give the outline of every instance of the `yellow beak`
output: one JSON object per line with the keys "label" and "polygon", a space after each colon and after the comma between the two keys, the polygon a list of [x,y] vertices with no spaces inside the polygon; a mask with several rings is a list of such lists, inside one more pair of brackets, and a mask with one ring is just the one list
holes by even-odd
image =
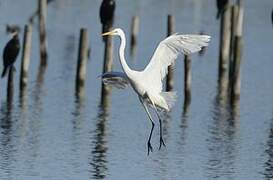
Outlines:
{"label": "yellow beak", "polygon": [[113,35],[113,32],[111,31],[109,32],[103,33],[102,36]]}

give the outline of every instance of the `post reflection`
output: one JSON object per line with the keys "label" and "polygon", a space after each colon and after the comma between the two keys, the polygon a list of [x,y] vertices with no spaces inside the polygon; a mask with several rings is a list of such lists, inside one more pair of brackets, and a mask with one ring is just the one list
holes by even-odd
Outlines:
{"label": "post reflection", "polygon": [[[227,103],[227,98],[223,98],[222,94],[218,94],[215,98],[213,103],[212,112],[212,119],[208,127],[208,134],[207,143],[209,154],[208,153],[207,171],[209,178],[225,177],[228,179],[234,179],[235,169],[236,171],[235,162],[237,153],[237,149],[236,134],[237,128],[238,114],[234,113],[234,111],[238,113],[238,109],[230,107],[228,101]],[[236,116],[232,115],[236,114]]]}
{"label": "post reflection", "polygon": [[104,179],[106,176],[108,168],[107,167],[107,162],[108,164],[107,157],[106,158],[108,148],[107,143],[107,126],[106,128],[108,117],[108,107],[109,103],[108,98],[110,97],[104,97],[104,101],[99,105],[98,110],[97,121],[96,128],[94,134],[95,137],[90,138],[95,141],[91,143],[94,144],[94,148],[92,149],[91,154],[90,164],[92,168],[91,172],[92,174],[92,178],[90,179]]}
{"label": "post reflection", "polygon": [[189,111],[190,103],[187,99],[188,98],[185,98],[184,103],[183,109],[181,117],[181,126],[180,124],[181,131],[180,146],[181,144],[182,148],[184,147],[186,139],[186,130],[188,126]]}
{"label": "post reflection", "polygon": [[7,101],[6,103],[2,103],[0,111],[1,112],[0,127],[0,171],[4,172],[7,176],[5,177],[12,175],[11,169],[13,156],[12,135],[12,111],[13,105],[12,107],[12,102]]}
{"label": "post reflection", "polygon": [[46,66],[39,66],[38,74],[37,74],[35,87],[34,88],[32,92],[33,103],[36,108],[33,109],[33,113],[38,116],[42,111],[42,98],[41,94],[43,93],[44,75],[46,70]]}
{"label": "post reflection", "polygon": [[27,102],[26,103],[27,99],[27,86],[24,86],[24,87],[20,89],[19,96],[19,107],[23,109],[21,110],[25,110]]}
{"label": "post reflection", "polygon": [[266,143],[266,148],[265,152],[267,159],[265,163],[264,164],[264,169],[263,176],[264,174],[264,179],[268,180],[273,178],[273,119],[272,117],[271,121],[269,133],[267,142]]}
{"label": "post reflection", "polygon": [[[80,86],[75,92],[75,101],[74,99],[75,108],[73,112],[72,113],[73,117],[74,117],[72,121],[73,127],[73,134],[75,135],[77,134],[77,130],[81,129],[81,125],[83,120],[83,113],[85,105],[85,90],[83,86]],[[77,137],[75,136],[74,136],[72,137]]]}
{"label": "post reflection", "polygon": [[36,80],[36,83],[34,91],[34,97],[35,101],[39,101],[40,99],[40,95],[42,91],[42,89],[44,82],[44,77],[46,69],[46,66],[40,65],[39,68]]}

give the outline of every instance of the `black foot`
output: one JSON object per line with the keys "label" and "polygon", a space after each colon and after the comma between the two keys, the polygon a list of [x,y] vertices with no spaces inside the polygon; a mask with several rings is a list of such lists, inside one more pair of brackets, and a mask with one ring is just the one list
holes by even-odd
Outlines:
{"label": "black foot", "polygon": [[148,156],[150,152],[153,152],[153,147],[152,147],[150,142],[147,143],[148,147]]}
{"label": "black foot", "polygon": [[165,148],[167,146],[165,144],[162,137],[160,137],[160,144],[159,149],[160,151],[162,144]]}

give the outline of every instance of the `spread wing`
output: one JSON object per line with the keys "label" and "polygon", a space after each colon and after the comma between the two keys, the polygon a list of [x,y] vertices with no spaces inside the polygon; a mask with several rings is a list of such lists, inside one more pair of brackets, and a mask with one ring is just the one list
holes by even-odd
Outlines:
{"label": "spread wing", "polygon": [[126,73],[118,72],[107,72],[101,75],[102,80],[105,85],[110,85],[115,87],[119,89],[123,89],[129,86],[129,80],[125,74]]}
{"label": "spread wing", "polygon": [[154,88],[159,92],[163,91],[162,90],[162,81],[165,77],[167,73],[168,67],[169,65],[173,64],[176,59],[177,59],[178,55],[182,53],[186,55],[199,51],[202,47],[207,46],[208,46],[208,42],[210,41],[210,36],[206,35],[183,35],[175,34],[173,35],[172,35],[160,42],[155,52],[146,68],[144,69],[143,74],[150,79],[153,84],[153,88]]}

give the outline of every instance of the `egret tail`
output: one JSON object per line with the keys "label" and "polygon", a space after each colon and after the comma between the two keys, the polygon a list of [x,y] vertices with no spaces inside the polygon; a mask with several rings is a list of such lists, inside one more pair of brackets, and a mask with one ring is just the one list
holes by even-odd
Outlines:
{"label": "egret tail", "polygon": [[161,92],[160,94],[165,100],[168,106],[168,111],[173,107],[177,99],[177,93],[174,91],[171,91],[167,92]]}

